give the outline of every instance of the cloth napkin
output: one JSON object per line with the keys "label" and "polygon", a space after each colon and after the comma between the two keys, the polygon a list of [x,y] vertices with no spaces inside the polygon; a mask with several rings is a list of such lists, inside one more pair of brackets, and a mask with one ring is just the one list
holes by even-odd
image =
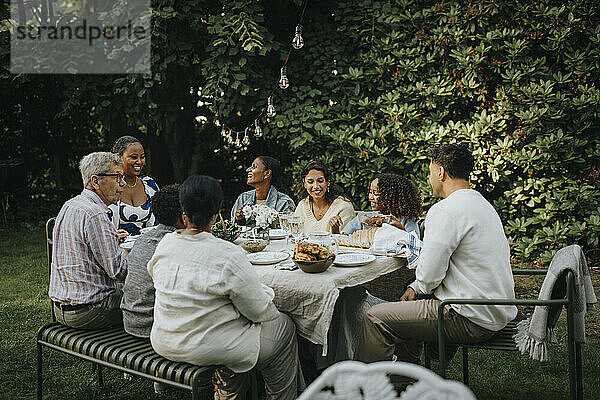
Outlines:
{"label": "cloth napkin", "polygon": [[[540,291],[539,300],[548,300],[558,298],[563,298],[566,292],[566,272],[570,270],[574,273],[575,286],[573,311],[574,315],[574,338],[576,343],[585,343],[585,324],[584,319],[586,310],[594,310],[594,304],[597,302],[584,253],[578,244],[561,248],[553,257]],[[531,317],[518,323],[517,332],[514,337],[517,346],[522,354],[528,353],[532,359],[546,362],[548,358],[547,345],[547,340],[556,341],[554,330],[563,305],[555,306],[536,306]]]}
{"label": "cloth napkin", "polygon": [[415,269],[417,265],[417,261],[421,251],[422,242],[414,231],[409,232],[399,229],[389,224],[384,223],[381,228],[377,229],[373,241],[372,247],[378,248],[382,247],[387,249],[388,255],[400,254],[404,254],[408,260],[408,269]]}

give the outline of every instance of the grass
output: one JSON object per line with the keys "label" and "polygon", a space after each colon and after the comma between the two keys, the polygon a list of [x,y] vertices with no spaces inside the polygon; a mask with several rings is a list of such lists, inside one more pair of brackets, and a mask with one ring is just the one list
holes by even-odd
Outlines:
{"label": "grass", "polygon": [[[0,327],[2,340],[0,340],[0,381],[3,385],[0,391],[0,399],[30,399],[35,397],[36,385],[36,369],[35,336],[38,328],[50,320],[50,309],[47,294],[48,276],[45,252],[43,228],[18,228],[0,231]],[[550,362],[540,363],[514,352],[470,351],[470,374],[471,388],[479,399],[555,399],[568,398],[568,354],[566,349],[564,319],[562,317],[558,330],[559,344],[550,347]],[[44,393],[46,399],[72,400],[77,399],[148,399],[189,398],[189,393],[172,389],[162,395],[154,395],[151,382],[138,378],[132,382],[124,380],[121,374],[113,370],[105,370],[105,390],[99,389],[89,363],[52,351],[44,350]],[[588,335],[588,342],[583,348],[584,392],[586,399],[596,399],[600,389],[600,312],[594,310],[586,315],[586,331]],[[541,282],[540,277],[518,277],[517,282],[517,291],[520,297],[537,295]],[[461,380],[461,357],[458,353],[451,365],[448,378]],[[600,285],[600,271],[595,265],[591,267],[596,294]]]}

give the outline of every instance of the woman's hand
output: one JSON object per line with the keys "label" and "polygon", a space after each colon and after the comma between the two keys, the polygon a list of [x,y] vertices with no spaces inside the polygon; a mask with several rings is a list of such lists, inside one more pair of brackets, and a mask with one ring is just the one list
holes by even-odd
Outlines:
{"label": "woman's hand", "polygon": [[330,229],[332,233],[336,234],[340,232],[340,228],[341,228],[343,224],[343,220],[342,219],[339,215],[335,215],[330,219],[329,224]]}
{"label": "woman's hand", "polygon": [[236,222],[240,223],[244,223],[245,221],[245,217],[243,212],[242,211],[243,207],[241,207],[235,212],[235,216]]}
{"label": "woman's hand", "polygon": [[118,229],[117,232],[118,243],[123,243],[129,235],[129,234],[126,230],[122,229]]}
{"label": "woman's hand", "polygon": [[404,226],[394,215],[390,215],[391,220],[389,224],[397,228],[402,230],[406,230]]}

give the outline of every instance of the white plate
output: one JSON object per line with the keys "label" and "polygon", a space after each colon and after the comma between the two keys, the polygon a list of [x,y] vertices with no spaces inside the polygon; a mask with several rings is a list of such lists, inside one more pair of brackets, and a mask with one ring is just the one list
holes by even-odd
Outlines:
{"label": "white plate", "polygon": [[279,239],[285,239],[287,233],[288,232],[282,229],[270,229],[269,231],[269,235],[270,239],[274,240]]}
{"label": "white plate", "polygon": [[121,248],[127,250],[131,250],[135,242],[135,240],[129,240],[124,242],[119,245],[120,247]]}
{"label": "white plate", "polygon": [[265,251],[261,252],[247,254],[249,261],[253,264],[264,265],[277,263],[286,259],[290,256],[288,254],[281,252],[263,252]]}
{"label": "white plate", "polygon": [[334,261],[334,265],[344,267],[348,267],[361,266],[369,263],[375,260],[376,258],[373,254],[357,253],[342,253],[337,255]]}

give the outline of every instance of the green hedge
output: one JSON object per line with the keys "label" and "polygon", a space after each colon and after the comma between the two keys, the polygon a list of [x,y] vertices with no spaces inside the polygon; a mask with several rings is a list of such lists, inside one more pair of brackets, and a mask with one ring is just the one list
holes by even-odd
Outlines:
{"label": "green hedge", "polygon": [[[527,258],[541,257],[546,262],[560,246],[577,242],[587,250],[597,250],[600,230],[600,196],[598,175],[600,155],[599,117],[600,103],[599,79],[600,33],[598,6],[586,1],[554,2],[543,1],[533,2],[491,1],[422,3],[405,0],[394,2],[340,2],[335,12],[335,33],[328,23],[308,34],[303,75],[310,84],[292,89],[299,106],[288,108],[275,119],[276,137],[288,142],[298,158],[293,167],[297,173],[307,158],[319,155],[336,170],[337,179],[359,205],[365,207],[368,181],[376,172],[389,171],[405,174],[416,181],[427,204],[433,204],[426,178],[428,149],[439,143],[454,142],[468,143],[476,158],[476,167],[472,177],[473,186],[492,201],[503,220],[514,254]],[[340,75],[334,76],[329,72],[334,58]]]}
{"label": "green hedge", "polygon": [[[218,126],[193,122],[197,114],[224,121],[239,132],[252,122],[278,80],[279,69],[286,56],[303,1],[245,0],[219,2],[190,0],[179,1],[153,0],[152,76],[11,76],[8,72],[8,27],[0,28],[1,89],[14,93],[0,107],[0,154],[23,153],[34,171],[69,169],[74,184],[79,185],[75,168],[79,155],[91,145],[107,147],[116,136],[132,130],[141,136],[152,156],[150,172],[163,184],[196,173],[210,173],[228,183],[245,180],[243,168],[260,152],[278,156],[286,169],[283,186],[300,190],[299,169],[315,156],[327,162],[358,208],[367,208],[367,185],[374,174],[384,171],[403,174],[415,180],[427,206],[434,203],[426,178],[428,149],[440,143],[467,142],[476,156],[473,186],[492,201],[504,222],[515,256],[548,260],[560,246],[578,242],[589,253],[598,255],[600,226],[600,157],[599,112],[600,12],[598,2],[573,0],[565,1],[362,1],[310,2],[303,22],[305,46],[291,54],[287,72],[292,86],[286,90],[275,89],[276,118],[262,121],[265,139],[255,140],[244,153],[223,145]],[[209,98],[205,105],[196,108],[198,85]]]}

